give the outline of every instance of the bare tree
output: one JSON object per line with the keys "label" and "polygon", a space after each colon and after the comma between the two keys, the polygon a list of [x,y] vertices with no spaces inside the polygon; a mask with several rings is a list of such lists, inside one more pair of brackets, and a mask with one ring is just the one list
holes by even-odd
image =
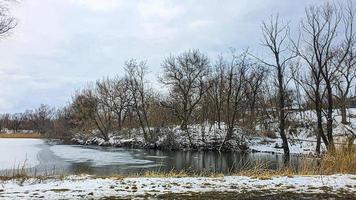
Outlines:
{"label": "bare tree", "polygon": [[100,132],[103,137],[104,140],[107,141],[109,140],[109,134],[112,130],[112,120],[113,116],[111,110],[103,104],[100,103],[97,97],[92,97],[91,101],[92,100],[95,107],[94,112],[94,121],[97,128]]}
{"label": "bare tree", "polygon": [[233,132],[235,128],[237,119],[238,119],[238,114],[245,112],[241,109],[244,107],[242,103],[246,96],[247,71],[250,66],[246,56],[248,54],[244,53],[237,56],[233,54],[232,60],[226,63],[226,72],[225,74],[226,84],[224,88],[226,97],[225,112],[225,116],[226,116],[224,120],[227,126],[227,131],[225,141],[232,139]]}
{"label": "bare tree", "polygon": [[338,70],[337,72],[338,74],[338,79],[335,80],[335,85],[336,91],[335,96],[337,100],[340,107],[341,117],[341,123],[346,124],[348,124],[347,118],[347,114],[346,109],[348,105],[348,98],[351,91],[351,89],[354,85],[354,81],[356,78],[356,59],[354,50],[352,50],[347,57],[344,62]]}
{"label": "bare tree", "polygon": [[131,97],[129,92],[129,88],[126,80],[125,79],[116,77],[117,78],[111,79],[107,78],[107,79],[101,81],[97,81],[96,85],[96,89],[98,94],[98,100],[99,100],[101,104],[105,105],[107,107],[115,114],[119,131],[121,130],[126,117],[129,104],[131,101]]}
{"label": "bare tree", "polygon": [[145,62],[138,62],[135,60],[131,60],[125,63],[125,68],[127,75],[126,79],[128,86],[128,90],[130,91],[131,99],[132,101],[130,105],[137,116],[144,136],[146,142],[154,138],[152,133],[148,116],[149,105],[148,100],[151,94],[149,91],[149,88],[147,88],[147,82],[145,76],[147,72],[147,67]]}
{"label": "bare tree", "polygon": [[[211,118],[218,122],[218,128],[221,129],[220,122],[224,122],[226,130],[226,136],[223,141],[227,141],[232,139],[233,133],[237,125],[244,126],[246,113],[250,115],[250,120],[255,117],[258,97],[261,91],[261,88],[265,71],[261,66],[254,63],[248,57],[248,52],[246,51],[238,55],[237,56],[234,52],[230,60],[224,59],[221,55],[218,59],[216,63],[213,67],[213,72],[210,78],[210,87],[207,92],[207,96],[211,100],[207,101],[206,99],[204,103],[210,103],[213,105],[205,105],[204,113],[208,113],[207,112],[211,106],[213,115],[215,115]],[[254,122],[248,121],[247,123],[249,128],[254,128]]]}
{"label": "bare tree", "polygon": [[[333,134],[333,113],[334,103],[333,86],[336,79],[338,79],[337,74],[338,70],[349,53],[352,43],[354,35],[352,30],[353,12],[351,3],[348,8],[352,10],[352,11],[345,13],[342,7],[339,9],[334,5],[328,3],[323,6],[319,7],[312,6],[306,9],[306,18],[302,22],[303,41],[305,50],[301,57],[311,66],[320,73],[325,83],[327,104],[327,112],[326,116],[327,120],[327,129],[326,127],[328,143],[326,143],[329,149],[334,149]],[[345,39],[341,39],[337,38],[340,24],[342,21],[344,15],[345,29]],[[335,49],[339,48],[342,47],[342,52],[338,59],[335,59],[336,57]],[[339,41],[343,41],[341,45]]]}
{"label": "bare tree", "polygon": [[7,35],[10,31],[16,27],[17,23],[15,18],[9,15],[8,4],[9,1],[5,0],[0,0],[0,38],[1,38]]}
{"label": "bare tree", "polygon": [[[0,0],[0,39],[6,36],[10,31],[16,27],[17,23],[15,18],[9,15],[8,5],[8,1],[4,0]],[[17,113],[16,115],[12,115],[13,119],[12,125],[11,126],[17,130],[18,129],[20,125],[20,121],[18,119],[19,115]],[[2,123],[5,123],[5,119],[6,121],[10,118],[7,117],[11,117],[8,115],[4,115],[5,118],[1,119]],[[2,129],[5,124],[2,124],[2,126],[0,129],[0,133]],[[6,126],[9,126],[11,124],[6,124]]]}
{"label": "bare tree", "polygon": [[270,63],[263,61],[264,64],[273,68],[275,72],[277,81],[278,94],[279,132],[283,143],[284,155],[284,159],[286,163],[289,162],[290,155],[287,137],[285,132],[286,126],[285,98],[286,92],[286,87],[287,83],[285,74],[288,66],[291,60],[297,56],[289,51],[289,44],[288,40],[289,32],[289,26],[281,24],[277,15],[274,19],[273,17],[267,22],[263,22],[262,26],[262,30],[264,39],[263,45],[272,53],[274,61],[273,63]]}
{"label": "bare tree", "polygon": [[252,66],[250,70],[250,72],[247,78],[246,93],[247,102],[249,105],[249,115],[250,117],[248,122],[253,130],[255,130],[256,120],[256,116],[259,114],[255,112],[260,110],[258,110],[258,106],[257,104],[262,92],[262,85],[266,77],[267,73],[267,71],[263,66],[255,64],[252,64]]}
{"label": "bare tree", "polygon": [[166,106],[172,109],[176,116],[181,122],[181,129],[185,130],[191,144],[193,143],[187,127],[191,120],[192,114],[203,96],[207,89],[207,78],[210,70],[210,66],[208,58],[198,50],[190,50],[178,56],[171,56],[165,59],[162,65],[164,70],[164,74],[161,80],[162,83],[170,87],[170,98],[169,102]]}
{"label": "bare tree", "polygon": [[88,99],[86,94],[84,93],[89,93],[89,91],[83,90],[81,91],[76,91],[72,98],[72,101],[70,105],[71,115],[71,124],[72,122],[75,128],[74,132],[83,132],[88,133],[86,132],[91,132],[94,128],[93,116],[94,110],[92,102]]}
{"label": "bare tree", "polygon": [[41,106],[34,110],[34,111],[30,117],[31,117],[30,119],[33,124],[33,128],[41,134],[43,134],[47,132],[48,131],[51,119],[52,118],[55,110],[47,105],[42,104]]}
{"label": "bare tree", "polygon": [[10,119],[10,114],[8,113],[3,113],[5,114],[1,114],[0,117],[0,131],[1,133],[4,129],[9,127]]}
{"label": "bare tree", "polygon": [[84,89],[76,94],[73,98],[73,102],[71,107],[72,111],[72,115],[73,122],[81,131],[86,132],[90,134],[98,130],[104,140],[107,141],[109,140],[109,134],[112,129],[112,113],[110,109],[103,104],[101,104],[96,95],[94,90],[90,89]]}
{"label": "bare tree", "polygon": [[[323,126],[323,99],[325,92],[325,85],[322,77],[320,68],[318,68],[313,56],[309,58],[306,54],[298,52],[299,55],[306,61],[306,68],[302,68],[301,69],[299,65],[295,65],[292,70],[292,74],[293,78],[296,82],[303,90],[307,98],[308,99],[313,102],[317,118],[317,135],[316,133],[317,138],[316,153],[320,155],[321,138],[327,148],[329,146],[329,142],[324,133]],[[309,52],[308,50],[304,53]]]}
{"label": "bare tree", "polygon": [[343,10],[344,36],[344,40],[342,44],[334,50],[334,55],[332,60],[332,64],[335,68],[336,72],[335,87],[336,91],[335,96],[340,107],[341,115],[342,119],[341,122],[347,125],[347,117],[346,110],[348,102],[347,103],[348,96],[352,87],[353,87],[356,76],[356,51],[355,47],[356,39],[356,33],[354,29],[354,18],[356,11],[351,1],[348,1],[347,6]]}
{"label": "bare tree", "polygon": [[10,116],[10,122],[8,126],[9,126],[8,128],[14,132],[17,133],[20,129],[22,122],[23,117],[22,113],[15,113],[11,115]]}
{"label": "bare tree", "polygon": [[209,78],[210,83],[210,87],[207,91],[207,95],[210,100],[211,98],[212,106],[211,110],[212,108],[214,114],[213,119],[214,122],[217,122],[218,126],[218,129],[222,130],[221,124],[223,121],[223,117],[224,107],[226,100],[225,92],[226,80],[225,74],[226,70],[226,63],[223,57],[219,56],[218,60],[216,62],[213,67],[213,70],[210,77]]}
{"label": "bare tree", "polygon": [[47,135],[52,138],[59,138],[64,139],[68,138],[68,140],[71,136],[71,130],[74,128],[72,123],[71,122],[71,111],[69,106],[66,106],[62,108],[56,110],[51,124],[52,124],[51,129]]}

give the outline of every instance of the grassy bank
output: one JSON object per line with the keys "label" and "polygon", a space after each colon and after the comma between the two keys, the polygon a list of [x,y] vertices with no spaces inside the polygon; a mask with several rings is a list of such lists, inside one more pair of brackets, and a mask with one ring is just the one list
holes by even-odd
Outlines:
{"label": "grassy bank", "polygon": [[0,133],[0,138],[43,138],[43,136],[37,133]]}

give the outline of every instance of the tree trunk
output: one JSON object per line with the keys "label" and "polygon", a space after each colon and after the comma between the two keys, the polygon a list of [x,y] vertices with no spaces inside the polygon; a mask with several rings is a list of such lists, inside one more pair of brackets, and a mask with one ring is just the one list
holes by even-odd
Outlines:
{"label": "tree trunk", "polygon": [[228,127],[226,138],[226,140],[230,140],[232,138],[233,132],[234,127],[233,124],[229,124]]}
{"label": "tree trunk", "polygon": [[327,94],[328,107],[327,110],[327,136],[329,144],[329,150],[334,150],[333,133],[332,134],[333,128],[333,115],[332,117],[333,111],[333,100],[332,91],[332,87],[330,82],[326,82]]}
{"label": "tree trunk", "polygon": [[290,155],[288,143],[287,138],[285,132],[285,123],[284,114],[284,110],[281,110],[280,113],[280,117],[283,116],[283,120],[282,118],[279,119],[281,119],[279,127],[280,131],[280,135],[283,143],[284,157],[284,161],[286,164],[289,163],[290,159]]}
{"label": "tree trunk", "polygon": [[348,124],[347,120],[347,116],[346,105],[345,99],[342,99],[340,103],[340,108],[341,116],[342,120],[341,118],[341,123],[346,124]]}
{"label": "tree trunk", "polygon": [[[324,136],[323,139],[324,143],[328,148],[328,143],[325,139],[325,136],[323,132],[322,121],[322,114],[320,106],[320,98],[316,97],[315,108],[316,113],[317,117],[317,130],[316,134],[317,138],[316,150],[316,154],[320,155],[321,151],[321,140],[322,136]],[[316,96],[320,95],[319,94],[319,92],[317,92]]]}
{"label": "tree trunk", "polygon": [[120,110],[117,114],[118,118],[118,131],[121,131],[122,129],[122,121],[121,112]]}
{"label": "tree trunk", "polygon": [[[320,102],[320,100],[316,100],[317,102],[315,103],[316,105],[317,124],[317,137],[320,137],[323,141],[326,147],[329,148],[329,144],[328,140],[325,135],[323,130],[322,119],[322,112]],[[319,152],[321,151],[317,152],[317,153],[321,153]]]}
{"label": "tree trunk", "polygon": [[281,67],[278,67],[278,82],[279,106],[279,128],[280,134],[283,144],[284,156],[284,160],[285,164],[289,163],[290,159],[290,153],[287,138],[285,132],[285,109],[284,111],[285,105],[285,96],[283,82],[283,76]]}
{"label": "tree trunk", "polygon": [[137,113],[140,125],[143,132],[143,137],[144,135],[145,142],[148,142],[149,139],[148,138],[147,132],[146,131],[145,126],[140,113],[137,109],[136,107],[136,113]]}
{"label": "tree trunk", "polygon": [[321,150],[321,135],[319,134],[317,134],[317,139],[316,150],[316,154],[319,155],[320,155],[320,150],[321,152],[320,148]]}

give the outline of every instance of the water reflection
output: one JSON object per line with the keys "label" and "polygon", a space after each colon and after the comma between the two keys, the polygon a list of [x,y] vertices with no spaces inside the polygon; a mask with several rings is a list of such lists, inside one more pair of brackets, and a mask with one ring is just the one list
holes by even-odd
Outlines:
{"label": "water reflection", "polygon": [[267,154],[251,154],[235,152],[233,153],[203,152],[170,152],[150,151],[149,153],[159,154],[167,156],[167,159],[162,160],[165,166],[166,170],[172,169],[181,170],[187,170],[200,172],[201,171],[213,172],[226,173],[232,172],[244,168],[249,168],[257,162],[263,163],[268,163],[268,167],[272,169],[276,169],[281,161],[281,157],[277,155]]}
{"label": "water reflection", "polygon": [[[267,163],[269,169],[275,169],[283,165],[283,160],[282,155],[262,153],[250,153],[228,152],[221,153],[215,152],[191,152],[187,151],[183,152],[171,151],[145,150],[132,150],[108,147],[82,146],[56,145],[40,153],[45,154],[53,154],[56,159],[57,169],[61,169],[67,173],[75,173],[73,174],[83,173],[103,175],[118,174],[123,174],[142,173],[146,171],[169,171],[173,170],[180,171],[185,171],[198,173],[205,172],[212,172],[228,174],[241,169],[248,169],[257,163]],[[297,163],[297,158],[292,158],[292,163]],[[47,159],[53,156],[46,156]],[[65,163],[68,165],[61,165]]]}

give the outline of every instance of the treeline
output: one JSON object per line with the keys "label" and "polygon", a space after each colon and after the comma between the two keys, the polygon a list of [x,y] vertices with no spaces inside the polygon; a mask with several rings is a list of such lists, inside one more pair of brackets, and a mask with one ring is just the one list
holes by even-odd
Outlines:
{"label": "treeline", "polygon": [[42,105],[38,108],[33,110],[28,110],[22,113],[12,113],[14,114],[6,113],[0,115],[0,132],[16,133],[21,132],[28,132],[30,131],[42,134],[52,131],[54,127],[54,121],[57,117],[56,114],[55,109],[50,107],[47,105]]}
{"label": "treeline", "polygon": [[[227,141],[231,137],[233,130],[241,123],[247,123],[253,127],[248,121],[255,123],[262,110],[258,109],[267,106],[261,106],[263,81],[267,74],[263,67],[248,59],[246,53],[228,60],[221,58],[213,65],[206,56],[198,50],[190,50],[179,55],[167,57],[162,64],[164,74],[158,79],[168,89],[169,93],[164,95],[159,93],[152,88],[146,79],[147,69],[145,62],[139,62],[135,60],[128,61],[125,65],[125,76],[100,80],[93,86],[76,92],[68,109],[72,114],[72,121],[78,131],[87,131],[98,130],[104,139],[108,139],[108,133],[125,129],[139,128],[144,138],[148,142],[156,140],[156,134],[160,127],[179,125],[189,139],[192,146],[191,135],[188,128],[189,124],[200,124],[204,122],[217,123],[221,127],[223,123],[227,128]],[[253,109],[248,113],[249,108]]]}
{"label": "treeline", "polygon": [[[247,51],[240,53],[232,52],[230,57],[219,56],[217,60],[212,60],[199,50],[192,49],[177,55],[168,56],[161,63],[163,73],[158,77],[160,84],[167,92],[158,92],[147,79],[148,68],[145,62],[134,60],[127,61],[124,66],[125,72],[113,78],[104,78],[83,89],[76,91],[69,104],[46,118],[51,122],[47,133],[55,137],[76,133],[98,133],[107,141],[110,133],[123,134],[131,134],[131,129],[139,130],[146,142],[156,141],[161,127],[179,125],[192,143],[189,125],[206,123],[215,124],[227,133],[224,141],[231,139],[234,131],[238,126],[254,132],[258,126],[260,131],[277,131],[282,139],[286,160],[289,158],[288,136],[289,114],[293,111],[314,110],[316,114],[315,127],[315,134],[317,138],[317,152],[319,152],[322,141],[329,150],[334,149],[333,133],[334,121],[333,113],[335,108],[341,109],[342,123],[349,124],[346,111],[355,95],[354,91],[356,74],[355,52],[356,33],[354,27],[355,11],[351,1],[336,5],[328,3],[322,6],[313,6],[306,8],[305,17],[301,20],[299,28],[293,30],[277,16],[262,23],[263,45],[266,56],[262,58]],[[41,128],[37,125],[32,129],[46,132],[45,128]],[[273,123],[278,123],[278,129],[274,129]],[[204,141],[204,131],[202,137]]]}

